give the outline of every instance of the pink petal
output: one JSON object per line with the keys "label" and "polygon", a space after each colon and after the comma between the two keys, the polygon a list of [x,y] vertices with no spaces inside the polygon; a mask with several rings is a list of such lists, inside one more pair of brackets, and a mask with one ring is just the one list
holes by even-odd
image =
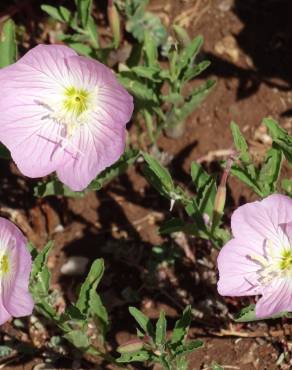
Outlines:
{"label": "pink petal", "polygon": [[64,59],[78,55],[73,49],[63,45],[46,45],[42,44],[35,47],[25,54],[17,63],[18,64],[26,65],[35,72],[37,72],[44,76],[48,79],[52,80],[58,83],[67,79],[69,74],[69,72]]}
{"label": "pink petal", "polygon": [[11,273],[1,279],[2,305],[11,316],[17,317],[30,315],[33,309],[34,303],[30,294],[28,291],[29,279],[32,264],[31,260],[31,256],[26,246],[27,242],[20,230],[16,226],[6,219],[0,218],[0,238],[3,248],[7,248],[9,252],[9,257]]}
{"label": "pink petal", "polygon": [[6,109],[2,109],[3,115],[1,121],[0,139],[3,144],[9,148],[13,159],[22,173],[27,176],[32,177],[39,177],[47,175],[56,170],[57,164],[60,165],[65,159],[62,150],[58,149],[58,144],[60,141],[60,127],[51,120],[44,118],[47,114],[43,107],[36,105],[22,105],[10,106],[7,104]]}
{"label": "pink petal", "polygon": [[231,239],[221,250],[217,259],[219,273],[218,290],[219,294],[225,296],[242,296],[259,294],[261,289],[257,281],[258,277],[257,272],[261,267],[258,263],[254,262],[249,256],[259,255],[263,257],[263,248],[260,248],[252,243],[249,244],[247,240],[245,243],[236,239]]}
{"label": "pink petal", "polygon": [[273,218],[272,213],[267,211],[266,207],[263,205],[263,201],[257,201],[252,203],[248,203],[242,206],[235,210],[231,218],[231,224],[232,232],[235,238],[244,242],[248,240],[249,244],[260,245],[266,240],[271,240],[275,245],[279,244],[278,225]]}
{"label": "pink petal", "polygon": [[1,295],[0,297],[0,325],[4,324],[7,321],[11,318],[11,316],[7,311],[5,307],[3,305]]}
{"label": "pink petal", "polygon": [[273,194],[263,199],[261,203],[264,207],[265,208],[268,215],[273,221],[275,225],[292,222],[292,198],[289,197],[284,195],[278,194]]}
{"label": "pink petal", "polygon": [[291,279],[285,278],[274,279],[271,285],[265,287],[262,292],[263,296],[259,300],[256,305],[256,318],[263,318],[277,314],[284,311],[292,311],[292,284]]}
{"label": "pink petal", "polygon": [[121,129],[114,131],[107,127],[103,127],[99,130],[91,125],[90,129],[84,125],[76,134],[70,143],[70,147],[76,147],[82,153],[78,153],[63,165],[57,169],[57,175],[61,181],[75,191],[80,191],[87,187],[92,180],[102,171],[107,167],[111,165],[119,159],[124,150],[125,144],[125,130]]}

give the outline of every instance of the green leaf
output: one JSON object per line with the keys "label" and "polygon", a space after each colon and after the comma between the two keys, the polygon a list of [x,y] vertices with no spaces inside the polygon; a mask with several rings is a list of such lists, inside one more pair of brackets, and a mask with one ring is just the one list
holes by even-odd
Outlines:
{"label": "green leaf", "polygon": [[86,29],[88,24],[89,18],[91,13],[92,5],[92,0],[75,0],[75,2],[77,9],[78,16],[81,21],[81,24],[84,29]]}
{"label": "green leaf", "polygon": [[17,49],[15,35],[15,24],[13,20],[11,19],[6,20],[1,26],[0,31],[0,68],[6,67],[7,66],[15,62],[16,60]]}
{"label": "green leaf", "polygon": [[126,353],[136,352],[142,349],[143,347],[143,342],[141,339],[137,338],[130,341],[119,346],[119,347],[115,350],[121,354]]}
{"label": "green leaf", "polygon": [[198,54],[203,43],[203,38],[200,34],[190,42],[181,52],[178,61],[178,67],[181,72],[183,77],[184,71],[184,70],[190,66]]}
{"label": "green leaf", "polygon": [[88,45],[82,43],[76,42],[69,42],[67,41],[68,46],[69,46],[77,52],[78,54],[86,56],[91,56],[92,52],[92,48]]}
{"label": "green leaf", "polygon": [[161,235],[168,234],[180,231],[182,231],[185,225],[185,222],[182,220],[178,218],[173,218],[169,220],[164,222],[160,227],[159,230],[159,232]]}
{"label": "green leaf", "polygon": [[84,352],[89,348],[90,344],[89,340],[86,334],[83,332],[79,330],[73,330],[63,335],[64,338],[66,339],[77,348],[81,351]]}
{"label": "green leaf", "polygon": [[13,350],[12,348],[6,345],[0,345],[0,358],[2,357],[6,357],[12,354]]}
{"label": "green leaf", "polygon": [[176,322],[175,327],[172,334],[171,343],[174,344],[182,344],[184,341],[186,337],[192,318],[192,308],[189,304],[183,312],[183,314],[181,318]]}
{"label": "green leaf", "polygon": [[268,128],[269,132],[272,137],[273,141],[280,147],[288,161],[292,166],[292,136],[288,135],[288,133],[283,129],[282,129],[276,121],[270,118],[266,118],[262,121]]}
{"label": "green leaf", "polygon": [[281,183],[281,186],[284,191],[290,196],[292,197],[292,180],[290,179],[283,179]]}
{"label": "green leaf", "polygon": [[165,317],[165,313],[164,311],[160,311],[160,315],[158,320],[156,324],[156,326],[155,341],[156,345],[162,345],[165,343],[166,339],[166,334],[167,322]]}
{"label": "green leaf", "polygon": [[282,154],[281,150],[274,148],[268,149],[265,159],[260,171],[258,180],[259,186],[261,190],[265,197],[275,192],[278,180],[280,175],[282,162]]}
{"label": "green leaf", "polygon": [[160,68],[155,67],[137,66],[136,66],[131,69],[131,71],[132,71],[140,77],[148,79],[152,81],[159,82],[161,81],[161,79],[159,75],[160,71]]}
{"label": "green leaf", "polygon": [[251,157],[249,153],[249,149],[245,139],[241,133],[239,127],[235,122],[231,122],[230,126],[231,128],[232,133],[235,147],[238,151],[240,155],[240,159],[244,166],[245,172],[247,172],[248,177],[255,181],[256,177],[256,170],[252,162]]}
{"label": "green leaf", "polygon": [[151,323],[149,318],[141,312],[141,311],[134,307],[129,307],[129,310],[130,314],[134,317],[137,322],[147,335],[148,335],[153,338],[154,336],[154,329]]}
{"label": "green leaf", "polygon": [[86,28],[86,31],[90,38],[91,43],[94,48],[97,49],[100,47],[99,41],[98,30],[97,26],[93,17],[90,14]]}
{"label": "green leaf", "polygon": [[255,305],[253,304],[241,309],[241,311],[235,316],[234,320],[237,322],[247,322],[263,320],[270,319],[276,319],[282,317],[291,317],[291,313],[286,312],[286,311],[278,313],[274,315],[260,319],[256,318]]}
{"label": "green leaf", "polygon": [[160,194],[168,198],[172,199],[173,196],[175,196],[175,188],[170,174],[168,170],[164,167],[155,159],[146,153],[142,153],[145,160],[148,166],[143,167],[143,172],[148,181],[151,183]]}
{"label": "green leaf", "polygon": [[193,67],[191,65],[190,68],[186,70],[185,75],[184,73],[183,79],[184,81],[188,81],[198,76],[199,75],[210,66],[211,62],[209,61],[204,61]]}
{"label": "green leaf", "polygon": [[216,83],[214,80],[208,80],[206,83],[193,90],[193,92],[187,97],[186,97],[184,105],[181,107],[176,109],[170,117],[167,126],[171,127],[175,125],[179,122],[183,122],[199,105],[206,97],[209,94]]}
{"label": "green leaf", "polygon": [[200,340],[194,340],[182,345],[177,347],[176,350],[176,355],[186,355],[191,353],[195,350],[202,347],[204,343]]}
{"label": "green leaf", "polygon": [[181,45],[184,47],[185,47],[190,44],[191,40],[186,30],[182,27],[178,25],[174,24],[175,25],[172,25],[173,30],[175,31],[176,37]]}
{"label": "green leaf", "polygon": [[48,256],[53,245],[53,241],[49,241],[45,246],[38,254],[35,258],[33,262],[32,267],[30,279],[30,285],[32,293],[35,299],[38,300],[40,297],[48,295],[49,284],[50,278],[50,274],[49,270],[47,266],[47,262]]}
{"label": "green leaf", "polygon": [[88,186],[88,190],[99,190],[109,182],[115,178],[116,177],[122,174],[133,164],[134,164],[137,159],[139,155],[139,151],[134,149],[129,149],[122,155],[118,161],[111,166],[107,168],[98,175],[96,179],[92,181],[90,185]]}
{"label": "green leaf", "polygon": [[216,193],[216,183],[214,179],[205,171],[201,165],[195,162],[192,162],[191,167],[191,176],[197,191],[196,202],[198,205],[199,210],[202,214],[206,213],[211,217],[213,210]]}
{"label": "green leaf", "polygon": [[129,32],[141,43],[143,42],[146,33],[154,40],[157,46],[161,45],[166,40],[167,36],[167,32],[165,28],[161,22],[160,18],[154,14],[150,12],[145,11],[145,10],[142,6],[137,9],[134,15],[130,17],[126,23],[126,30]]}
{"label": "green leaf", "polygon": [[104,327],[104,332],[108,326],[108,316],[105,308],[102,303],[100,298],[96,291],[98,284],[99,284],[104,272],[104,261],[101,259],[96,259],[93,263],[87,276],[84,282],[81,287],[78,299],[76,303],[76,306],[80,311],[83,314],[87,317],[91,316],[96,317],[101,321],[101,323]]}
{"label": "green leaf", "polygon": [[147,65],[151,67],[159,67],[158,58],[157,42],[155,40],[147,31],[144,35],[144,42],[143,49],[145,53],[146,59],[145,57]]}
{"label": "green leaf", "polygon": [[41,9],[49,15],[56,20],[60,22],[64,22],[68,24],[71,22],[72,18],[72,14],[69,9],[66,8],[62,6],[58,7],[59,8],[44,4],[42,6],[41,4]]}
{"label": "green leaf", "polygon": [[223,369],[225,368],[220,365],[214,362],[211,364],[212,370],[225,370]]}
{"label": "green leaf", "polygon": [[119,82],[132,94],[138,99],[142,101],[142,102],[147,101],[153,102],[157,104],[158,104],[158,98],[154,91],[150,88],[145,85],[145,83],[138,81],[134,73],[130,74],[127,72],[122,72],[117,76]]}
{"label": "green leaf", "polygon": [[146,361],[150,359],[150,356],[148,352],[144,350],[140,350],[140,351],[129,353],[123,353],[116,361],[119,363],[142,362]]}
{"label": "green leaf", "polygon": [[235,176],[241,181],[250,187],[253,191],[261,197],[263,197],[262,191],[261,190],[258,185],[256,181],[251,178],[247,171],[243,169],[236,165],[233,165],[230,172],[233,176]]}
{"label": "green leaf", "polygon": [[34,196],[38,197],[55,196],[62,195],[60,196],[73,197],[80,197],[84,196],[85,192],[84,191],[80,192],[75,192],[73,191],[65,185],[63,184],[55,178],[47,182],[39,182],[36,187],[35,185],[34,192]]}

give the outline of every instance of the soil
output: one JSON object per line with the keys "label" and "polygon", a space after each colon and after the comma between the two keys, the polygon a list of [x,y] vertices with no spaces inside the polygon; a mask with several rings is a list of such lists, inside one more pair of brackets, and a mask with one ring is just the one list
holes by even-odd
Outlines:
{"label": "soil", "polygon": [[[195,316],[189,336],[204,339],[204,347],[190,356],[190,369],[210,369],[213,362],[221,364],[225,369],[258,370],[288,369],[292,366],[287,359],[282,359],[281,354],[290,350],[292,325],[280,320],[254,324],[235,324],[230,317],[249,301],[241,299],[221,298],[216,291],[216,251],[200,241],[179,235],[175,239],[159,237],[158,226],[164,220],[181,213],[179,207],[169,212],[169,203],[158,195],[147,183],[141,174],[140,163],[97,193],[90,193],[81,198],[64,199],[53,197],[35,200],[32,195],[35,181],[24,179],[13,165],[1,160],[2,186],[0,190],[1,214],[16,222],[39,249],[49,240],[54,240],[55,246],[49,261],[52,274],[52,287],[63,294],[66,301],[74,300],[76,288],[83,278],[62,275],[60,269],[71,256],[85,256],[91,261],[98,257],[105,258],[106,272],[100,287],[100,292],[110,315],[112,326],[109,341],[112,348],[126,341],[135,334],[135,324],[128,313],[127,306],[136,305],[153,318],[158,318],[160,308],[165,310],[171,327],[176,317],[187,303],[192,303]],[[182,138],[174,140],[163,136],[159,141],[159,148],[173,157],[170,167],[174,179],[183,186],[190,187],[190,163],[197,159],[218,178],[221,172],[218,161],[227,157],[222,150],[232,150],[232,138],[229,126],[231,120],[236,121],[246,136],[255,159],[260,159],[269,145],[265,132],[261,127],[261,120],[270,115],[291,133],[292,95],[291,91],[292,75],[292,34],[291,17],[292,5],[290,0],[183,0],[163,1],[151,1],[150,10],[160,15],[163,21],[169,25],[176,21],[187,27],[191,36],[203,34],[205,41],[201,57],[212,61],[211,68],[199,79],[213,78],[217,79],[217,86],[205,101],[187,121],[186,130]],[[256,199],[257,195],[231,176],[228,181],[228,198],[226,226],[233,209],[244,202]],[[159,264],[152,247],[168,242],[168,248],[181,254],[181,258],[166,266]],[[32,369],[44,360],[39,356],[16,359],[15,364],[8,362],[5,369]],[[4,333],[10,334],[13,327],[11,322],[0,329]],[[194,260],[185,254],[186,248],[190,249]],[[68,365],[62,364],[60,368],[72,368],[70,361]],[[94,368],[88,363],[82,363],[85,368]],[[135,130],[132,126],[131,133],[135,136]],[[166,255],[172,254],[166,249]],[[157,273],[152,272],[158,266]]]}

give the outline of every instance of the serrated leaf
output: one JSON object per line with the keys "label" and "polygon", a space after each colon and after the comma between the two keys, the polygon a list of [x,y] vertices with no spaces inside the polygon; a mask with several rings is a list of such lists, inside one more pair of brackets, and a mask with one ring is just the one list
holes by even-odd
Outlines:
{"label": "serrated leaf", "polygon": [[75,0],[75,2],[77,9],[78,16],[81,22],[82,27],[85,29],[87,28],[88,23],[91,12],[92,6],[92,0]]}
{"label": "serrated leaf", "polygon": [[157,42],[151,36],[147,31],[144,35],[144,40],[143,49],[145,53],[145,57],[147,65],[151,67],[159,67],[158,58]]}
{"label": "serrated leaf", "polygon": [[189,68],[190,65],[194,60],[199,52],[201,47],[203,43],[203,37],[199,35],[195,38],[184,48],[180,54],[178,61],[178,67],[182,74],[181,78],[182,77],[186,68]]}
{"label": "serrated leaf", "polygon": [[252,162],[251,157],[249,153],[249,149],[247,143],[245,139],[241,133],[239,126],[234,122],[231,122],[230,126],[232,133],[235,147],[238,151],[240,155],[240,159],[244,166],[245,173],[246,171],[247,173],[249,178],[251,178],[254,182],[256,178],[256,170]]}
{"label": "serrated leaf", "polygon": [[275,193],[277,184],[280,175],[282,160],[282,152],[276,148],[272,148],[268,150],[268,151],[265,157],[264,162],[259,173],[258,183],[264,196],[268,196],[270,194]]}
{"label": "serrated leaf", "polygon": [[179,122],[183,122],[199,105],[206,97],[209,94],[216,83],[216,81],[212,80],[208,80],[208,81],[192,91],[190,95],[186,97],[184,105],[181,107],[176,109],[170,118],[167,124],[168,127],[171,127],[175,125]]}
{"label": "serrated leaf", "polygon": [[38,197],[55,196],[77,197],[81,197],[84,196],[85,192],[83,191],[79,192],[75,192],[73,191],[65,185],[63,184],[55,178],[51,180],[46,182],[39,182],[36,187],[35,185],[34,192],[34,196]]}
{"label": "serrated leaf", "polygon": [[199,211],[203,214],[205,213],[211,217],[213,210],[216,193],[216,183],[214,179],[205,171],[201,165],[195,162],[192,162],[191,167],[191,176],[197,191],[196,202],[198,205]]}
{"label": "serrated leaf", "polygon": [[64,22],[68,24],[69,24],[72,19],[72,14],[69,9],[65,8],[64,6],[56,7],[50,6],[52,5],[43,4],[42,6],[41,4],[41,9],[49,15],[56,20],[60,22]]}
{"label": "serrated leaf", "polygon": [[236,165],[233,165],[230,172],[232,174],[231,175],[235,176],[240,180],[251,188],[257,194],[261,197],[263,197],[262,191],[261,190],[258,185],[256,181],[252,179],[248,173],[243,169]]}
{"label": "serrated leaf", "polygon": [[85,333],[79,330],[73,330],[69,332],[68,332],[62,336],[66,339],[77,348],[81,351],[84,352],[87,350],[90,345],[89,339]]}
{"label": "serrated leaf", "polygon": [[156,324],[155,341],[156,345],[162,345],[165,343],[166,339],[166,334],[167,322],[165,317],[165,313],[164,311],[160,311],[160,315],[158,320]]}
{"label": "serrated leaf", "polygon": [[90,185],[88,187],[89,190],[99,190],[109,182],[115,178],[116,177],[124,173],[128,169],[130,165],[134,164],[139,155],[139,151],[134,149],[129,149],[122,155],[118,161],[111,166],[107,168],[98,175],[96,179],[92,181]]}
{"label": "serrated leaf", "polygon": [[182,231],[185,225],[184,221],[178,218],[172,218],[172,219],[165,221],[161,226],[160,225],[159,232],[161,235],[168,234],[180,231]]}
{"label": "serrated leaf", "polygon": [[15,35],[15,24],[13,20],[11,19],[7,19],[4,23],[0,24],[0,68],[6,67],[7,66],[15,62],[16,60],[17,49]]}
{"label": "serrated leaf", "polygon": [[47,266],[47,262],[48,256],[53,245],[53,241],[49,241],[45,246],[38,254],[35,258],[33,262],[32,267],[30,279],[31,281],[30,283],[31,289],[35,299],[37,299],[42,296],[47,296],[49,287],[50,273]]}
{"label": "serrated leaf", "polygon": [[151,337],[155,336],[154,335],[154,329],[149,318],[141,312],[141,311],[134,307],[129,307],[129,311],[130,313],[135,319],[140,326],[144,331],[145,333]]}
{"label": "serrated leaf", "polygon": [[266,118],[262,121],[268,128],[269,132],[272,137],[273,141],[280,147],[288,161],[292,166],[292,136],[288,135],[288,133],[283,129],[282,129],[276,121],[270,118]]}
{"label": "serrated leaf", "polygon": [[98,29],[93,17],[90,14],[86,28],[87,34],[89,35],[92,46],[96,49],[100,47],[99,40]]}
{"label": "serrated leaf", "polygon": [[108,324],[108,318],[107,313],[101,301],[99,296],[96,291],[98,284],[99,284],[104,272],[104,261],[101,259],[96,259],[93,263],[87,276],[84,282],[81,287],[78,299],[76,303],[76,306],[80,311],[83,314],[87,317],[91,316],[95,317],[95,316],[99,319],[106,329]]}
{"label": "serrated leaf", "polygon": [[183,312],[182,316],[180,319],[176,321],[174,330],[173,331],[171,339],[171,343],[174,344],[183,344],[187,334],[192,318],[192,308],[189,304]]}
{"label": "serrated leaf", "polygon": [[139,99],[144,102],[144,101],[148,101],[153,102],[158,104],[158,100],[157,96],[153,90],[145,85],[145,83],[138,81],[134,74],[130,75],[128,72],[126,73],[123,72],[118,75],[118,81],[132,94],[138,99]]}
{"label": "serrated leaf", "polygon": [[202,347],[204,343],[200,340],[194,340],[187,343],[177,347],[176,350],[176,355],[186,355],[191,353],[195,350]]}
{"label": "serrated leaf", "polygon": [[183,79],[184,81],[188,81],[198,76],[199,75],[210,66],[211,62],[209,61],[204,61],[200,63],[194,66],[195,67],[190,66],[190,68],[186,70],[185,75],[184,73]]}
{"label": "serrated leaf", "polygon": [[92,53],[92,48],[88,45],[78,42],[71,42],[67,41],[68,46],[75,50],[78,54],[86,56],[90,56]]}
{"label": "serrated leaf", "polygon": [[123,353],[116,361],[119,363],[142,362],[146,361],[150,359],[150,356],[148,352],[144,350],[140,350],[140,351],[129,353]]}
{"label": "serrated leaf", "polygon": [[132,71],[139,76],[139,77],[148,79],[152,81],[159,82],[161,81],[161,79],[159,75],[160,71],[160,68],[154,67],[140,66],[136,66],[131,69],[131,71]]}
{"label": "serrated leaf", "polygon": [[156,189],[159,193],[166,197],[171,199],[173,194],[175,193],[175,188],[170,174],[168,170],[164,167],[155,159],[146,153],[142,153],[145,160],[148,166],[143,167],[143,172],[147,179]]}
{"label": "serrated leaf", "polygon": [[290,179],[283,179],[281,183],[281,186],[284,191],[289,195],[292,196],[292,180]]}

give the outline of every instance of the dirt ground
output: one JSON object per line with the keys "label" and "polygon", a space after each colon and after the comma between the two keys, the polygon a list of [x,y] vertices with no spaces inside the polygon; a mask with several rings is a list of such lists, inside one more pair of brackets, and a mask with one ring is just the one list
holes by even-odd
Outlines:
{"label": "dirt ground", "polygon": [[[50,239],[55,240],[55,247],[49,261],[53,276],[53,287],[64,294],[66,301],[75,300],[75,289],[81,281],[80,277],[66,276],[59,271],[71,256],[85,256],[92,260],[98,257],[104,257],[106,265],[106,272],[100,287],[101,294],[110,315],[112,326],[109,342],[113,349],[135,334],[135,325],[127,310],[128,305],[136,305],[153,318],[157,318],[160,309],[165,309],[171,326],[176,316],[187,303],[191,303],[194,309],[191,337],[204,339],[205,346],[191,355],[190,369],[211,369],[211,362],[216,361],[226,369],[257,370],[290,369],[289,360],[282,359],[281,354],[285,351],[290,352],[292,325],[281,320],[254,324],[235,324],[230,316],[251,301],[219,297],[216,291],[216,251],[208,244],[179,235],[174,239],[160,237],[157,230],[163,220],[182,213],[177,207],[171,214],[168,202],[160,197],[147,183],[141,174],[141,163],[137,165],[122,176],[97,193],[91,193],[82,198],[68,199],[51,198],[32,200],[32,191],[35,181],[24,180],[13,166],[1,160],[2,185],[0,191],[1,213],[18,223],[39,249]],[[240,126],[248,140],[254,157],[260,160],[270,142],[260,124],[263,117],[274,116],[288,132],[292,130],[292,95],[291,91],[292,75],[292,4],[290,0],[160,0],[151,2],[150,9],[159,14],[166,25],[178,21],[187,28],[191,36],[202,34],[205,40],[202,57],[212,60],[212,65],[202,79],[213,76],[217,81],[217,86],[208,98],[188,120],[184,136],[176,141],[163,136],[159,142],[161,149],[173,156],[170,167],[173,176],[178,183],[190,188],[190,165],[193,160],[199,160],[210,171],[219,177],[221,171],[217,161],[225,158],[224,153],[233,147],[229,124],[232,119]],[[234,178],[230,178],[226,223],[231,212],[238,205],[257,198],[252,192]],[[167,265],[159,264],[152,248],[165,242],[182,257]],[[32,360],[29,356],[6,365],[4,369],[29,370],[42,361],[41,355]],[[9,335],[13,327],[8,323],[0,331]],[[194,260],[187,257],[185,251],[187,247],[191,250]],[[71,368],[72,364],[62,364],[60,368]],[[94,368],[88,363],[83,363],[84,368]],[[157,273],[153,273],[156,266],[160,266]],[[135,136],[135,130],[132,126],[131,133]]]}

